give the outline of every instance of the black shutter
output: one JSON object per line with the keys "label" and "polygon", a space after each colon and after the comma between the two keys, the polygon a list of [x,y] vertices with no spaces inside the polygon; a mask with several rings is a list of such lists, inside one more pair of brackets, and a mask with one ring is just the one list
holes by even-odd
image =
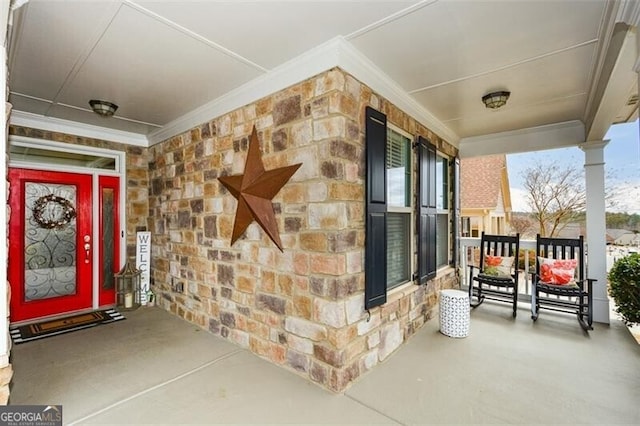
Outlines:
{"label": "black shutter", "polygon": [[459,265],[460,247],[461,223],[460,200],[460,160],[457,156],[453,161],[453,214],[453,228],[452,230],[454,238],[453,257],[453,267],[455,268]]}
{"label": "black shutter", "polygon": [[428,140],[418,137],[418,159],[419,165],[418,188],[418,210],[417,214],[418,228],[418,284],[424,284],[429,280],[435,277],[436,273],[436,166],[436,150],[434,145],[430,144]]}
{"label": "black shutter", "polygon": [[386,195],[386,156],[387,124],[386,115],[370,107],[366,107],[366,173],[367,177],[366,222],[365,267],[365,310],[386,303],[387,258],[386,217],[387,204]]}

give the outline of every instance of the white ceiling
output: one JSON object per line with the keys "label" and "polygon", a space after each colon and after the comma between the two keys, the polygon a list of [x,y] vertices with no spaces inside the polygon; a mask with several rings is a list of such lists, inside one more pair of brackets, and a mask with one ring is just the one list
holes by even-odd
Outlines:
{"label": "white ceiling", "polygon": [[[631,93],[637,93],[637,73],[614,72],[622,48],[613,42],[615,18],[622,6],[619,2],[602,0],[416,1],[75,1],[30,0],[15,16],[9,47],[9,78],[10,100],[15,110],[149,136],[150,141],[184,129],[175,123],[190,123],[210,105],[219,105],[215,113],[233,95],[246,101],[264,94],[269,77],[290,72],[289,80],[307,78],[304,63],[309,51],[338,37],[352,49],[353,56],[397,87],[396,94],[424,111],[441,135],[456,140],[575,120],[585,123],[587,134],[593,119],[611,123],[624,107]],[[496,112],[485,108],[480,97],[493,90],[510,90],[512,95],[507,105]],[[106,119],[90,112],[89,99],[104,99],[120,106],[114,117]],[[637,113],[637,106],[626,107],[624,120]],[[616,91],[604,89],[616,78]],[[608,105],[593,117],[605,97]]]}

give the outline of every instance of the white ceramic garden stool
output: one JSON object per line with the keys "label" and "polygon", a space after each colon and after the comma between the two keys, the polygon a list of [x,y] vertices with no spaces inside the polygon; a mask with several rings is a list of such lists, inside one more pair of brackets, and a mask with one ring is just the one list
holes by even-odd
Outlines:
{"label": "white ceramic garden stool", "polygon": [[468,336],[470,327],[470,305],[468,293],[458,290],[453,290],[449,289],[440,291],[440,311],[439,316],[441,333],[450,337],[460,338]]}

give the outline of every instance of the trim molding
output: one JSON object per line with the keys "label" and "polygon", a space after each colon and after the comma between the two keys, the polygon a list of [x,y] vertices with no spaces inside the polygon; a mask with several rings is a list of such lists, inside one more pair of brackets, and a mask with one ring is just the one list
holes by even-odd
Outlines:
{"label": "trim molding", "polygon": [[243,63],[248,66],[263,72],[269,71],[267,69],[239,54],[189,29],[146,8],[137,2],[130,0],[123,0],[123,4],[124,4],[137,11],[144,14],[153,19],[176,30],[181,32],[189,37],[193,38],[218,51]]}
{"label": "trim molding", "polygon": [[584,142],[580,147],[582,150],[595,149],[604,149],[604,148],[610,141],[610,139],[603,139],[605,140],[600,140],[588,141]]}
{"label": "trim molding", "polygon": [[400,86],[364,55],[342,37],[336,37],[267,72],[218,98],[211,101],[172,121],[147,135],[110,129],[82,123],[14,110],[9,123],[16,125],[112,141],[132,145],[147,147],[154,145],[265,97],[279,92],[293,85],[336,67],[344,70],[405,112],[443,139],[457,147],[460,141],[459,136],[422,106]]}
{"label": "trim molding", "polygon": [[586,116],[586,139],[591,140],[598,140],[603,139],[618,113],[619,114],[632,92],[633,85],[637,82],[638,77],[637,73],[633,68],[637,58],[637,44],[635,31],[627,31],[619,36],[622,37],[618,51],[607,80],[603,81],[602,92],[592,116]]}
{"label": "trim molding", "polygon": [[585,126],[579,119],[560,123],[522,129],[473,137],[464,138],[460,139],[460,158],[467,158],[485,155],[518,153],[567,147],[577,146],[585,142]]}
{"label": "trim molding", "polygon": [[370,24],[351,33],[345,36],[345,40],[350,40],[368,33],[373,30],[377,29],[394,21],[430,5],[438,2],[438,0],[421,0],[409,6]]}
{"label": "trim molding", "polygon": [[457,147],[459,146],[460,137],[422,106],[393,80],[363,54],[349,43],[343,42],[340,47],[339,67],[346,71],[397,106],[406,113],[410,115],[423,125],[443,139]]}
{"label": "trim molding", "polygon": [[616,22],[623,22],[629,25],[638,27],[640,24],[640,3],[636,0],[623,0],[621,5],[618,8],[616,15]]}
{"label": "trim molding", "polygon": [[419,122],[456,147],[460,139],[455,133],[420,105],[403,89],[360,52],[342,37],[335,37],[327,42],[285,63],[214,100],[167,124],[161,129],[151,132],[148,136],[150,146],[156,144],[236,109],[254,102],[264,97],[278,92],[332,68],[339,67],[356,78],[412,116]]}
{"label": "trim molding", "polygon": [[[593,66],[590,72],[590,81],[587,100],[584,111],[583,120],[587,123],[594,107],[594,103],[598,104],[599,100],[595,98],[598,94],[598,89],[601,84],[603,70],[610,54],[612,39],[616,22],[618,21],[622,8],[619,4],[609,0],[605,5],[605,9],[598,33],[598,39]],[[604,76],[605,79],[610,76]]]}
{"label": "trim molding", "polygon": [[331,68],[337,65],[338,52],[340,40],[335,38],[315,48],[314,48],[291,60],[221,96],[170,122],[160,129],[152,132],[148,135],[149,145],[154,145],[206,122],[219,117],[231,111],[254,102],[264,97],[278,92],[290,86]]}
{"label": "trim molding", "polygon": [[131,145],[146,147],[149,145],[147,137],[142,134],[122,131],[61,119],[20,111],[12,110],[10,118],[10,124],[48,131],[72,134],[78,136],[99,139]]}

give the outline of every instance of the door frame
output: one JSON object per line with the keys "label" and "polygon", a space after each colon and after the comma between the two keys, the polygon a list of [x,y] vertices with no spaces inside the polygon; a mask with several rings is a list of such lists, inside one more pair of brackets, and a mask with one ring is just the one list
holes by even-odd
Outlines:
{"label": "door frame", "polygon": [[[93,203],[91,189],[92,175],[55,171],[47,171],[17,168],[10,168],[9,177],[12,189],[9,201],[14,220],[10,221],[10,231],[9,279],[19,284],[12,287],[11,316],[15,322],[26,321],[67,312],[86,310],[92,307],[92,287],[80,284],[92,280],[93,263],[88,257],[89,251],[82,250],[84,238],[92,232],[92,219],[91,208]],[[27,246],[48,240],[51,235],[61,235],[60,239],[74,244],[72,252],[75,256],[74,277],[74,291],[70,294],[60,294],[50,297],[27,299],[27,290],[26,285],[29,273],[26,267],[27,257]],[[31,202],[36,203],[34,197],[42,198],[43,194],[55,194],[56,189],[51,190],[51,186],[61,188],[65,195],[74,199],[75,203],[75,229],[72,240],[66,232],[67,226],[63,227],[61,233],[39,230],[29,219],[29,210],[26,206],[28,185],[45,190],[43,192],[31,193]],[[36,232],[27,241],[27,229]],[[43,269],[55,268],[55,265],[46,264]],[[64,251],[63,259],[67,259],[66,255],[70,255],[71,251]],[[36,271],[36,277],[41,274]]]}
{"label": "door frame", "polygon": [[[119,264],[124,265],[126,257],[126,152],[80,145],[67,144],[43,139],[38,139],[19,136],[10,136],[8,140],[10,150],[12,146],[75,154],[90,155],[114,160],[114,169],[108,169],[70,165],[64,165],[64,171],[92,175],[92,192],[97,196],[93,197],[92,214],[93,218],[100,218],[98,197],[99,191],[99,176],[106,176],[119,177],[119,196],[118,201],[120,208],[118,221],[119,229],[118,251],[119,255]],[[20,168],[47,171],[60,171],[61,164],[12,159],[11,153],[9,155],[8,168]],[[99,250],[93,249],[92,254],[93,269],[92,286],[92,309],[99,309],[99,291],[100,279]],[[99,233],[100,220],[92,220],[92,236],[95,245]]]}

